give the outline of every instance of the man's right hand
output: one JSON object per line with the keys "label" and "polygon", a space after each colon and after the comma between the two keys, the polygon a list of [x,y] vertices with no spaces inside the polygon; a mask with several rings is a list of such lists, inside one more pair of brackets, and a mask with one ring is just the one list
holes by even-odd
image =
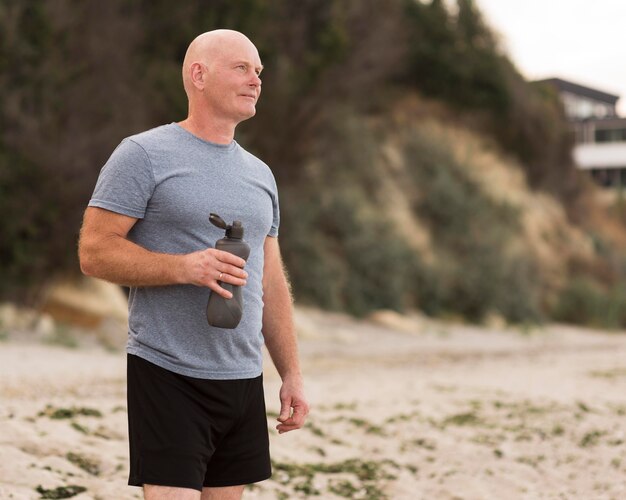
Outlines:
{"label": "man's right hand", "polygon": [[245,260],[229,252],[219,250],[212,248],[187,254],[183,256],[183,264],[184,282],[200,286],[207,287],[226,298],[231,298],[232,294],[228,291],[220,286],[218,282],[223,282],[238,286],[245,286],[247,282],[248,273],[242,269],[247,264]]}
{"label": "man's right hand", "polygon": [[84,220],[79,243],[79,254],[81,269],[84,274],[126,286],[157,286],[181,284],[192,284],[199,286],[208,287],[225,298],[230,298],[232,294],[219,285],[218,281],[240,286],[245,286],[248,275],[243,269],[246,263],[244,259],[226,251],[210,248],[188,254],[164,254],[150,251],[128,240],[128,234],[138,219],[96,207],[88,207],[85,212]]}

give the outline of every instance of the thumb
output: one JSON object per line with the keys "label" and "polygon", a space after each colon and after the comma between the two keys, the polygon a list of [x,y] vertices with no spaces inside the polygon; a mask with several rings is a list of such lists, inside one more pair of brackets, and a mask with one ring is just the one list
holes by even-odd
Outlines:
{"label": "thumb", "polygon": [[285,400],[281,400],[281,409],[279,417],[276,419],[282,422],[283,422],[287,420],[291,415],[291,411],[290,400],[288,399],[283,399]]}

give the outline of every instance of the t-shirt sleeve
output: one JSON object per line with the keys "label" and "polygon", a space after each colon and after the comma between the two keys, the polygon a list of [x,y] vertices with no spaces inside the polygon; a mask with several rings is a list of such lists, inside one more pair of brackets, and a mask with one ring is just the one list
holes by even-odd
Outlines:
{"label": "t-shirt sleeve", "polygon": [[278,237],[279,228],[280,222],[280,213],[278,191],[275,179],[272,173],[271,177],[272,185],[272,191],[271,195],[273,208],[273,221],[268,236],[274,237]]}
{"label": "t-shirt sleeve", "polygon": [[130,139],[124,139],[116,149],[101,170],[93,195],[88,204],[89,206],[103,208],[121,214],[140,219],[144,217],[146,208],[155,188],[154,176],[149,158],[145,150],[137,143]]}

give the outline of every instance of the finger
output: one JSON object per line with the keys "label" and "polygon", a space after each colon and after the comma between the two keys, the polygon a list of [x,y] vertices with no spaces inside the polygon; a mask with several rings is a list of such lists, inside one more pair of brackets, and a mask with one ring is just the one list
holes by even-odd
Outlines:
{"label": "finger", "polygon": [[296,408],[293,413],[292,416],[291,420],[293,421],[294,425],[303,425],[306,418],[306,414],[301,412]]}
{"label": "finger", "polygon": [[219,271],[223,272],[224,276],[229,275],[234,278],[239,279],[245,279],[248,277],[248,273],[242,269],[238,267],[230,265],[223,265],[219,267]]}
{"label": "finger", "polygon": [[282,429],[278,430],[278,433],[281,434],[295,430],[298,430],[295,428],[291,428],[287,429]]}
{"label": "finger", "polygon": [[227,299],[233,298],[233,294],[229,291],[224,288],[223,288],[217,284],[217,281],[216,281],[209,284],[209,288],[221,296]]}
{"label": "finger", "polygon": [[229,252],[221,250],[218,250],[217,257],[220,261],[225,263],[230,264],[239,268],[243,268],[247,262],[245,260]]}
{"label": "finger", "polygon": [[222,281],[224,281],[236,286],[245,286],[247,283],[247,279],[237,278],[231,275],[224,275]]}
{"label": "finger", "polygon": [[294,425],[280,424],[276,426],[276,428],[280,434],[294,430],[296,430],[302,428],[302,425]]}
{"label": "finger", "polygon": [[281,409],[279,417],[277,419],[278,421],[283,422],[287,421],[291,416],[291,402],[286,400],[285,401],[281,401]]}
{"label": "finger", "polygon": [[293,419],[291,418],[289,418],[284,421],[279,423],[276,427],[277,429],[280,428],[294,427],[297,425]]}
{"label": "finger", "polygon": [[281,419],[282,415],[276,419],[283,424],[288,425],[303,425],[306,419],[308,412],[306,412],[304,408],[299,407],[295,406],[297,407],[293,407],[293,411],[290,413],[286,419]]}
{"label": "finger", "polygon": [[302,414],[298,414],[294,412],[290,417],[284,420],[280,420],[280,416],[277,420],[282,423],[278,425],[295,426],[300,427],[305,424],[304,423],[306,418],[306,416]]}
{"label": "finger", "polygon": [[219,276],[214,279],[218,282],[228,283],[237,286],[244,286],[247,284],[247,280],[244,278],[239,278],[227,273],[222,272]]}

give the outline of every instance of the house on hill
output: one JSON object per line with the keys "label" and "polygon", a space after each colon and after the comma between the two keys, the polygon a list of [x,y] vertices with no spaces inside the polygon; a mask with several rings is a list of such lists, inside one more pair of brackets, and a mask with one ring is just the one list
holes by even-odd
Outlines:
{"label": "house on hill", "polygon": [[620,97],[602,91],[557,78],[551,78],[538,82],[549,84],[556,88],[560,95],[563,102],[565,112],[572,126],[575,136],[574,158],[580,169],[589,171],[594,179],[603,186],[626,186],[626,118],[617,116],[616,103]]}

